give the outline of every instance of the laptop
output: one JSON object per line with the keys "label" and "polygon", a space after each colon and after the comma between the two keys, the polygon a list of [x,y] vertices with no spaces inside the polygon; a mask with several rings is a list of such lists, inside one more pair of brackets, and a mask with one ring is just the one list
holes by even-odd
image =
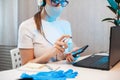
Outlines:
{"label": "laptop", "polygon": [[110,34],[110,40],[109,51],[108,55],[100,55],[94,54],[87,57],[81,60],[74,63],[73,65],[79,67],[93,68],[96,69],[109,70],[115,66],[120,60],[120,26],[119,28],[113,27],[111,27]]}

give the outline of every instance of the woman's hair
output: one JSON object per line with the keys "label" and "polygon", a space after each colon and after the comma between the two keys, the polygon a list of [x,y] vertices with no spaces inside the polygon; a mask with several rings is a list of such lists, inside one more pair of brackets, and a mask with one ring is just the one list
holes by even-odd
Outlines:
{"label": "woman's hair", "polygon": [[42,25],[41,18],[41,13],[43,9],[46,4],[46,0],[43,0],[43,4],[39,7],[40,11],[35,14],[34,17],[35,22],[38,32],[39,30],[41,34],[42,33],[41,30]]}

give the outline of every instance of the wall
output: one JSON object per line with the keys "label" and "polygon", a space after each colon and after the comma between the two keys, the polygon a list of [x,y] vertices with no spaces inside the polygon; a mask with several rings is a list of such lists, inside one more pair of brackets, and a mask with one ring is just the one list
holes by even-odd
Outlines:
{"label": "wall", "polygon": [[[0,16],[2,16],[2,12],[1,14],[3,8],[2,3],[3,5],[3,1],[1,0],[0,1]],[[0,18],[0,28],[1,28],[3,24],[2,23],[2,18]],[[0,40],[2,38],[2,34],[0,34]],[[0,29],[0,32],[2,32],[2,29]]]}
{"label": "wall", "polygon": [[22,21],[26,20],[26,19],[30,18],[36,13],[38,8],[37,9],[36,0],[18,0],[18,25],[20,25]]}
{"label": "wall", "polygon": [[17,8],[17,0],[0,0],[0,45],[16,45],[17,43],[17,33],[18,27],[17,24],[18,26],[17,17],[17,11],[18,13]]}
{"label": "wall", "polygon": [[[113,16],[111,12],[106,6],[108,5],[107,0],[89,0],[91,1],[85,0],[69,0],[69,4],[65,9],[62,15],[62,17],[70,21],[72,29],[73,35],[73,39],[76,44],[81,47],[87,44],[89,45],[89,47],[86,51],[85,54],[90,54],[102,51],[109,51],[109,35],[110,27],[112,24],[105,22],[101,22],[101,20],[107,17],[109,17]],[[19,23],[20,23],[24,20],[28,18],[33,16],[33,14],[37,11],[37,7],[35,2],[33,1],[35,0],[19,0]]]}
{"label": "wall", "polygon": [[108,5],[107,0],[89,0],[91,1],[85,0],[70,0],[70,2],[69,6],[66,7],[66,9],[63,14],[63,17],[70,21],[72,26],[73,38],[75,43],[79,46],[83,46],[87,44],[89,45],[89,47],[87,51],[86,50],[85,54],[90,54],[99,52],[104,51],[104,52],[109,51],[109,38],[110,26],[113,25],[107,22],[101,22],[101,20],[107,17],[109,17],[113,16],[112,12],[106,7]]}

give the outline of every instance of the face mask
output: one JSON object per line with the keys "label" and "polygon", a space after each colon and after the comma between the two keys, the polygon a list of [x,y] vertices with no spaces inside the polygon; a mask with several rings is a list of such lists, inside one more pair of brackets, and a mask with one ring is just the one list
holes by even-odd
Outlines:
{"label": "face mask", "polygon": [[48,16],[52,19],[56,20],[57,17],[59,17],[63,10],[63,7],[59,6],[60,7],[56,7],[46,4],[45,9]]}

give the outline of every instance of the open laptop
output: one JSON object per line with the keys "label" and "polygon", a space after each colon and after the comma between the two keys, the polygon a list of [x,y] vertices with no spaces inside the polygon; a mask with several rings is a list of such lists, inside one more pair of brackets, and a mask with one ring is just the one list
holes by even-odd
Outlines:
{"label": "open laptop", "polygon": [[110,36],[110,41],[109,50],[109,54],[107,55],[97,55],[95,54],[81,60],[73,64],[75,66],[81,67],[92,68],[96,69],[109,70],[116,64],[120,61],[120,26],[119,29],[115,27],[111,27]]}

